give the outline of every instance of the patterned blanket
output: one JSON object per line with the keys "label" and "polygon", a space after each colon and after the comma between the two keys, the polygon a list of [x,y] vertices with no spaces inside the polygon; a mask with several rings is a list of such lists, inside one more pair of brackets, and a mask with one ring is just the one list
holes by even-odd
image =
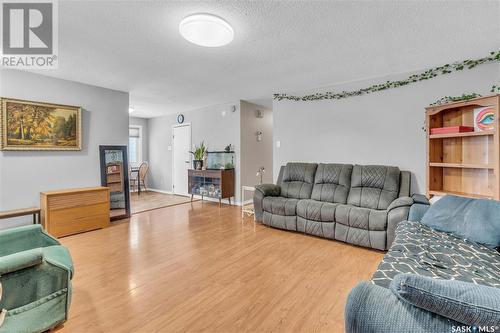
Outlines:
{"label": "patterned blanket", "polygon": [[443,232],[436,231],[419,222],[404,221],[398,225],[394,242],[377,269],[372,278],[372,283],[387,288],[396,274],[403,273],[410,273],[442,279],[457,280],[500,288],[500,253],[482,245],[458,238]]}

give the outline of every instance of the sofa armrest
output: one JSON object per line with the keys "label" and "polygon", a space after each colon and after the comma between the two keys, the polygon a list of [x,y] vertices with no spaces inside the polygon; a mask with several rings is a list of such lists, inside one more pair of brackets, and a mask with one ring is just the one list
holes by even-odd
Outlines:
{"label": "sofa armrest", "polygon": [[414,201],[414,203],[411,207],[409,213],[408,220],[410,221],[419,222],[430,206],[430,203],[428,199],[424,195],[418,194],[413,194],[412,197]]}
{"label": "sofa armrest", "polygon": [[254,193],[253,201],[254,205],[254,217],[255,221],[262,222],[263,218],[263,208],[262,204],[263,200],[266,196],[280,196],[281,192],[281,187],[277,185],[271,184],[263,184],[255,186],[256,190]]}
{"label": "sofa armrest", "polygon": [[413,202],[419,204],[423,204],[430,205],[430,203],[428,199],[425,195],[421,194],[413,194],[412,196]]}
{"label": "sofa armrest", "polygon": [[500,289],[473,283],[454,280],[444,280],[412,274],[398,274],[394,278],[390,285],[390,290],[402,301],[414,306],[467,325],[498,327],[500,326]]}
{"label": "sofa armrest", "polygon": [[410,197],[401,197],[397,198],[391,203],[387,209],[389,211],[390,211],[396,208],[405,206],[410,207],[414,202],[414,200]]}
{"label": "sofa armrest", "polygon": [[395,231],[397,227],[398,223],[408,219],[410,209],[413,204],[413,199],[409,197],[399,197],[392,202],[389,206],[387,210],[387,220],[386,241],[386,245],[385,250],[389,249],[393,242],[395,237]]}
{"label": "sofa armrest", "polygon": [[0,276],[18,271],[23,269],[41,264],[43,260],[43,254],[40,248],[11,254],[6,256],[0,257]]}
{"label": "sofa armrest", "polygon": [[389,333],[412,332],[451,332],[453,326],[457,327],[461,324],[401,301],[388,289],[373,284],[369,282],[362,282],[355,287],[349,294],[345,310],[345,331],[348,333]]}
{"label": "sofa armrest", "polygon": [[273,184],[263,184],[255,186],[257,193],[257,191],[261,192],[264,196],[280,196],[281,192],[281,187],[277,185]]}

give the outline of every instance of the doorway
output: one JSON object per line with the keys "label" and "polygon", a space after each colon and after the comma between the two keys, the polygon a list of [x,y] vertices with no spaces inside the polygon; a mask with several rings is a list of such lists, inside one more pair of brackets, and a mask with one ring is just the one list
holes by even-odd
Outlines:
{"label": "doorway", "polygon": [[191,156],[190,152],[191,148],[191,124],[173,125],[172,148],[173,163],[172,166],[172,189],[174,194],[188,196],[188,170],[191,164]]}

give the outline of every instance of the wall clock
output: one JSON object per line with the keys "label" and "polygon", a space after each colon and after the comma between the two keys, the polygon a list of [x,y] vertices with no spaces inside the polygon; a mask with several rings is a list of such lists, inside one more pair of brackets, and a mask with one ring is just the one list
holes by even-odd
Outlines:
{"label": "wall clock", "polygon": [[177,117],[177,120],[178,124],[182,124],[184,121],[184,116],[183,114],[179,114]]}

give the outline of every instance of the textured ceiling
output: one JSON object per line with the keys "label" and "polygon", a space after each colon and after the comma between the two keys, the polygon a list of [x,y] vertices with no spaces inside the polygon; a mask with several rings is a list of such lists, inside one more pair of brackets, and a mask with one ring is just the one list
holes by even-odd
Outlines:
{"label": "textured ceiling", "polygon": [[[483,56],[490,50],[498,49],[500,44],[500,1],[421,1],[347,2],[325,1],[65,1],[59,1],[59,69],[43,74],[130,92],[130,103],[136,110],[135,116],[151,117],[169,113],[175,113],[238,99],[270,104],[273,93],[302,90],[355,80],[420,69],[454,60]],[[235,40],[230,44],[220,48],[202,48],[186,41],[178,34],[178,23],[188,14],[205,12],[224,17],[235,29]]]}

